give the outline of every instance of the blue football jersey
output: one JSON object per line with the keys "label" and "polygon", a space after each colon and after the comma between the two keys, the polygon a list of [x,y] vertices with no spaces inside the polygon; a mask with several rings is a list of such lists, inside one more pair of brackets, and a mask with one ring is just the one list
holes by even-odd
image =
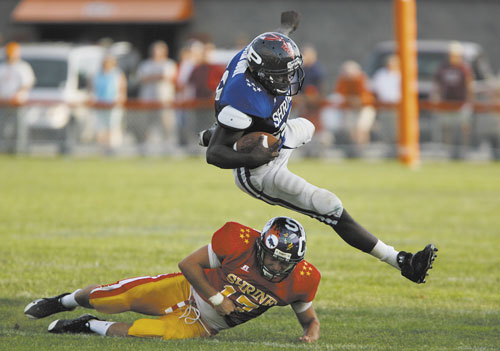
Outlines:
{"label": "blue football jersey", "polygon": [[253,77],[248,70],[247,57],[247,47],[235,55],[227,67],[219,84],[216,91],[215,104],[215,113],[217,117],[221,110],[228,105],[246,114],[253,119],[250,126],[245,129],[245,133],[260,131],[270,133],[280,137],[283,130],[291,109],[292,103],[292,96],[275,96],[271,94],[257,81]]}

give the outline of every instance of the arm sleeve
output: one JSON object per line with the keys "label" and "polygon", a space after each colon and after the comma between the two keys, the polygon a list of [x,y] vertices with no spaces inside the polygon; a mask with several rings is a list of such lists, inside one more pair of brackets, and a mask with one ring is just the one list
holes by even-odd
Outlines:
{"label": "arm sleeve", "polygon": [[298,301],[300,302],[295,302],[291,304],[291,306],[295,313],[301,313],[307,310],[312,305],[312,301],[308,302],[304,302]]}
{"label": "arm sleeve", "polygon": [[210,265],[210,268],[216,268],[221,266],[221,264],[217,256],[213,250],[212,248],[212,244],[209,244],[208,247],[208,253]]}

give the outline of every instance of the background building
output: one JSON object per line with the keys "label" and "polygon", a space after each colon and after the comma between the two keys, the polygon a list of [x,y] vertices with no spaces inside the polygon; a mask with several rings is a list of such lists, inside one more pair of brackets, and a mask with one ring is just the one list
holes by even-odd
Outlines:
{"label": "background building", "polygon": [[[220,47],[232,47],[240,41],[250,39],[263,31],[270,30],[277,26],[280,12],[286,9],[297,9],[302,15],[301,29],[293,36],[299,44],[312,43],[319,47],[319,58],[326,66],[330,76],[335,75],[340,64],[347,59],[363,61],[376,42],[392,38],[392,0],[345,0],[275,1],[257,0],[253,1],[217,0],[210,1],[196,0],[157,0],[141,1],[129,0],[120,2],[113,0],[100,1],[80,0],[60,1],[61,9],[84,8],[87,12],[87,17],[63,19],[66,14],[35,14],[31,19],[26,14],[31,6],[57,2],[53,0],[3,0],[0,4],[0,29],[3,39],[40,40],[95,41],[105,36],[116,40],[129,40],[144,53],[148,42],[158,39],[165,39],[176,53],[182,41],[194,35],[204,35]],[[418,34],[420,39],[457,39],[477,42],[485,48],[495,70],[499,69],[500,51],[497,40],[500,29],[497,25],[497,15],[500,10],[500,3],[492,0],[479,0],[472,2],[464,0],[420,0],[418,4]],[[113,14],[113,6],[134,6],[139,3],[144,10],[133,18],[119,17]],[[25,10],[16,17],[14,10],[21,5]]]}
{"label": "background building", "polygon": [[[69,0],[65,1],[47,0],[1,0],[0,5],[0,32],[4,40],[16,39],[25,41],[39,40],[95,41],[103,37],[130,41],[145,55],[148,42],[161,38],[169,42],[175,59],[181,44],[189,37],[196,36],[212,41],[219,47],[233,47],[241,42],[250,40],[259,33],[276,28],[281,10],[294,9],[302,14],[301,28],[293,36],[299,44],[311,43],[319,47],[319,59],[326,67],[329,78],[337,75],[340,64],[349,58],[363,63],[375,43],[393,38],[392,27],[393,17],[392,0],[315,0],[303,1],[297,0],[279,1],[257,0],[252,1],[230,0],[150,0],[146,1],[132,0]],[[484,47],[496,73],[500,67],[500,48],[497,44],[500,30],[497,17],[500,12],[500,2],[492,0],[419,0],[418,5],[418,36],[422,39],[452,39],[477,42]],[[43,13],[39,11],[29,14],[33,7],[41,8],[50,3],[60,3],[60,12]],[[83,8],[87,15],[76,18],[64,12]],[[141,11],[132,11],[133,16],[127,18],[127,11],[114,11],[118,8],[136,8],[140,5]]]}

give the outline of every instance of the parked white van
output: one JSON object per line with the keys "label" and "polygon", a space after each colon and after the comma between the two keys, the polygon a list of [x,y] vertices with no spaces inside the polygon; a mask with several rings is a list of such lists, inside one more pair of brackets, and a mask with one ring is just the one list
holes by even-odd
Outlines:
{"label": "parked white van", "polygon": [[89,97],[88,81],[99,71],[105,52],[103,47],[92,45],[78,45],[67,43],[38,43],[34,44],[21,44],[21,58],[32,66],[36,79],[35,85],[30,93],[27,106],[22,109],[22,127],[26,128],[26,145],[42,142],[57,142],[60,153],[67,153],[85,134],[88,113],[85,103]]}

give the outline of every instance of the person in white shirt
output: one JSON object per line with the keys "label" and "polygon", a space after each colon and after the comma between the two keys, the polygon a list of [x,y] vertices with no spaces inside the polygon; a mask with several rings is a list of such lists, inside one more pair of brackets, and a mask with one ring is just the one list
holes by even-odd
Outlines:
{"label": "person in white shirt", "polygon": [[401,79],[399,59],[395,54],[388,57],[385,66],[377,70],[374,75],[371,84],[372,90],[376,97],[377,101],[389,104],[396,104],[400,102],[401,96]]}
{"label": "person in white shirt", "polygon": [[401,101],[401,78],[399,58],[395,55],[392,55],[387,58],[386,65],[375,72],[371,82],[371,88],[376,98],[377,102],[389,105],[386,107],[379,107],[377,110],[377,120],[378,130],[384,142],[388,143],[389,147],[388,157],[395,157],[397,153],[396,144],[397,137],[396,126],[396,118],[397,114],[396,105]]}
{"label": "person in white shirt", "polygon": [[21,59],[21,52],[20,45],[15,42],[10,42],[5,46],[6,61],[0,64],[0,151],[5,149],[9,152],[14,152],[17,130],[17,122],[18,106],[24,103],[27,99],[30,91],[35,83],[35,76],[30,65]]}
{"label": "person in white shirt", "polygon": [[26,62],[21,59],[20,45],[15,42],[11,42],[6,45],[5,50],[7,59],[4,63],[0,63],[0,80],[3,84],[0,84],[0,100],[11,103],[18,104],[26,101],[29,93],[35,82],[35,77],[31,66]]}
{"label": "person in white shirt", "polygon": [[139,95],[139,99],[145,102],[161,103],[163,107],[161,110],[152,110],[151,113],[147,113],[139,119],[146,121],[146,125],[141,125],[135,134],[138,142],[142,144],[148,139],[153,128],[157,127],[158,120],[160,120],[163,126],[162,137],[165,137],[166,144],[171,146],[177,142],[177,135],[174,110],[170,106],[173,102],[175,98],[175,82],[177,74],[177,67],[176,62],[168,57],[168,47],[166,43],[162,41],[156,41],[151,46],[151,57],[143,61],[139,66],[137,74],[140,84]]}

